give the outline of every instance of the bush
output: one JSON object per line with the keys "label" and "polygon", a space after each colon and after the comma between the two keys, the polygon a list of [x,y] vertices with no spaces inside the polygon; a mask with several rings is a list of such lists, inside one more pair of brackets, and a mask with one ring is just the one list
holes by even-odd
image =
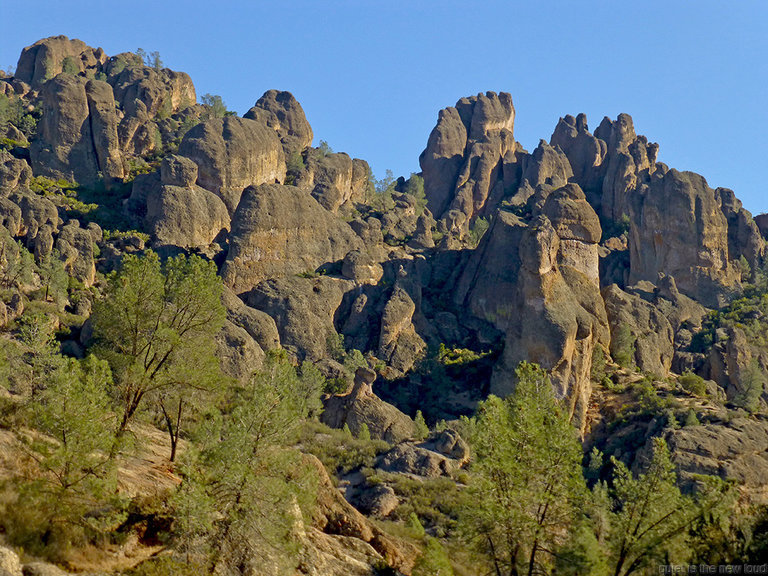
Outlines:
{"label": "bush", "polygon": [[613,335],[610,348],[614,361],[624,368],[634,365],[635,346],[636,338],[627,325],[623,324],[616,329]]}
{"label": "bush", "polygon": [[683,388],[685,390],[693,395],[703,397],[707,395],[706,384],[704,379],[687,369],[679,378],[678,381]]}

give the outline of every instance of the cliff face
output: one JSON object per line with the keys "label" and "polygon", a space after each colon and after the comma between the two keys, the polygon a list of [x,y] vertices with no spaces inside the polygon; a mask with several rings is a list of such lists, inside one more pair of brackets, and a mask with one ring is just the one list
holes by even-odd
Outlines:
{"label": "cliff face", "polygon": [[[39,265],[55,256],[79,286],[99,288],[101,274],[117,268],[123,255],[153,248],[162,254],[198,253],[216,262],[226,287],[227,322],[216,343],[223,368],[241,382],[263,363],[267,349],[284,348],[296,359],[312,362],[330,379],[350,379],[350,353],[357,348],[376,369],[350,389],[327,400],[326,420],[336,427],[346,424],[397,444],[409,441],[416,427],[407,414],[423,408],[434,420],[468,414],[488,392],[503,396],[515,390],[514,370],[521,361],[537,362],[549,372],[554,390],[585,439],[598,435],[603,363],[623,374],[617,363],[672,381],[687,371],[708,379],[710,397],[739,402],[749,393],[756,411],[765,409],[766,393],[748,383],[768,375],[760,288],[765,261],[766,214],[753,218],[728,188],[711,189],[701,175],[671,169],[658,161],[659,146],[636,132],[630,115],[604,119],[592,134],[584,114],[560,118],[550,139],[529,152],[514,140],[515,111],[510,94],[489,92],[462,99],[440,112],[420,159],[422,174],[408,182],[400,180],[385,198],[372,198],[366,161],[311,147],[314,131],[292,94],[271,89],[242,117],[218,117],[197,102],[193,83],[187,74],[148,66],[132,53],[111,57],[78,41],[55,36],[23,49],[14,78],[0,78],[0,94],[21,100],[37,123],[36,132],[7,123],[0,125],[0,136],[15,144],[0,147],[0,239],[11,238],[11,250],[28,250]],[[763,484],[768,466],[750,474],[745,463],[758,462],[765,431],[763,425],[741,421],[667,433],[680,465],[692,474],[724,460],[740,480]],[[392,542],[328,495],[332,505],[354,519],[357,552],[346,559],[362,575],[372,562],[391,557],[410,570]],[[322,524],[302,534],[318,558],[337,558],[343,532],[331,532]],[[0,328],[21,315],[26,295],[45,284],[39,276],[0,299]],[[408,445],[397,454],[412,468],[448,466],[429,447]],[[86,354],[86,326],[66,341],[74,356]],[[92,293],[67,303],[72,314],[88,317]],[[450,372],[449,354],[468,358],[468,377]],[[724,445],[743,434],[749,440],[741,452],[728,453]],[[700,459],[697,449],[713,437],[716,446]],[[9,256],[3,252],[0,270],[10,270]],[[397,408],[377,397],[371,386],[378,376],[377,391]],[[105,234],[99,223],[118,228]],[[730,305],[721,316],[709,311]]]}

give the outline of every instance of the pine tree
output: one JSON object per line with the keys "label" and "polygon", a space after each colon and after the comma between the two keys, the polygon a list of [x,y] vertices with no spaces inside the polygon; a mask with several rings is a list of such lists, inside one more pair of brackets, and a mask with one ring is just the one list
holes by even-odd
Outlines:
{"label": "pine tree", "polygon": [[472,469],[474,477],[470,486],[472,498],[464,516],[464,526],[492,562],[497,574],[532,574],[547,570],[552,560],[551,553],[572,524],[576,507],[583,500],[586,490],[580,467],[582,455],[577,433],[554,397],[551,384],[545,372],[537,366],[523,362],[516,371],[517,383],[514,393],[505,400],[492,396],[480,405],[472,429],[472,442],[476,457]]}

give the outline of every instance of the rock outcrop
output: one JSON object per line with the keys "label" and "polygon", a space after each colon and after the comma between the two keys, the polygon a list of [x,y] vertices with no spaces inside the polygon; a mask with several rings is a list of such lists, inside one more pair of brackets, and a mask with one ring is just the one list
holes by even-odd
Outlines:
{"label": "rock outcrop", "polygon": [[641,280],[655,281],[659,273],[674,276],[679,291],[711,307],[722,305],[728,296],[739,291],[741,276],[729,254],[728,221],[715,194],[701,175],[672,169],[663,173],[661,169],[655,172],[648,186],[643,186],[633,194],[629,207],[631,226],[629,234],[630,265],[629,282],[634,283]]}
{"label": "rock outcrop", "polygon": [[222,276],[226,284],[239,293],[247,291],[265,279],[312,272],[324,264],[340,261],[352,250],[363,249],[363,243],[347,224],[323,208],[315,199],[296,187],[270,184],[249,187],[243,192],[241,201],[232,219],[229,254],[222,270]]}
{"label": "rock outcrop", "polygon": [[245,188],[267,183],[283,183],[286,173],[285,157],[277,133],[260,122],[246,118],[226,117],[222,119],[210,119],[194,127],[187,132],[179,147],[179,154],[188,157],[198,165],[197,185],[214,193],[222,199],[230,214],[234,214]]}
{"label": "rock outcrop", "polygon": [[114,180],[122,180],[127,173],[121,157],[117,133],[117,118],[112,90],[109,84],[96,80],[90,80],[66,74],[62,74],[45,83],[41,91],[43,115],[38,128],[38,135],[29,148],[34,173],[56,179],[61,178],[88,186],[94,185],[103,176],[108,187]]}
{"label": "rock outcrop", "polygon": [[108,59],[101,48],[93,49],[80,40],[75,39],[71,40],[65,36],[56,36],[39,40],[32,45],[23,49],[14,74],[17,79],[28,84],[34,89],[38,89],[48,80],[55,77],[63,71],[66,58],[68,66],[74,66],[78,72],[91,71],[97,71]]}
{"label": "rock outcrop", "polygon": [[381,439],[391,443],[398,443],[415,437],[417,433],[416,427],[413,420],[393,406],[383,401],[374,394],[372,386],[376,378],[375,372],[365,368],[360,368],[356,371],[354,386],[351,392],[343,395],[334,395],[324,399],[324,410],[321,416],[321,420],[332,428],[343,428],[346,423],[353,435],[358,435],[364,424],[368,427],[372,438]]}
{"label": "rock outcrop", "polygon": [[506,334],[505,346],[491,382],[492,391],[500,395],[508,395],[514,388],[513,370],[521,360],[536,362],[549,371],[558,397],[567,399],[572,418],[583,425],[591,390],[590,376],[592,352],[597,345],[607,347],[609,342],[608,320],[599,290],[597,245],[601,232],[597,217],[577,185],[570,185],[550,194],[541,213],[528,225],[512,214],[502,211],[497,214],[490,229],[469,261],[458,284],[456,301]]}
{"label": "rock outcrop", "polygon": [[290,92],[273,90],[268,90],[244,116],[244,118],[256,120],[275,130],[280,138],[287,157],[293,153],[300,153],[311,145],[313,138],[313,132],[301,106]]}
{"label": "rock outcrop", "polygon": [[337,212],[340,207],[353,201],[358,201],[362,200],[369,182],[369,164],[363,160],[350,158],[346,153],[330,153],[326,155],[317,150],[310,150],[306,155],[304,170],[296,178],[295,185],[303,189],[309,190],[314,198],[325,208],[332,212]]}
{"label": "rock outcrop", "polygon": [[[228,232],[230,225],[229,213],[222,200],[215,194],[196,185],[197,175],[197,165],[187,158],[179,156],[166,156],[161,165],[159,183],[146,192],[146,209],[145,224],[160,245],[184,248],[207,247],[221,234]],[[137,192],[136,196],[141,197],[141,193]]]}
{"label": "rock outcrop", "polygon": [[459,100],[455,106],[440,111],[437,124],[430,135],[426,148],[420,157],[428,209],[439,219],[444,219],[450,211],[455,210],[466,216],[463,225],[466,230],[476,216],[489,213],[501,198],[516,169],[509,166],[515,163],[516,147],[513,134],[515,112],[511,96],[507,93],[488,92]]}

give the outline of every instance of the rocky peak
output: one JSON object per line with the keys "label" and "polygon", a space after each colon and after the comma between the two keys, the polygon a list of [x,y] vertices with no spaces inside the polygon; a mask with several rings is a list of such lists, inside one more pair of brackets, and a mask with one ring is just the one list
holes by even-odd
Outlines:
{"label": "rocky peak", "polygon": [[243,117],[260,121],[277,132],[283,144],[286,155],[302,151],[311,145],[313,138],[313,132],[301,106],[291,93],[286,91],[268,90]]}
{"label": "rocky peak", "polygon": [[65,36],[61,35],[39,40],[32,45],[23,49],[16,68],[15,77],[21,81],[27,83],[34,89],[39,89],[48,80],[63,72],[65,58],[77,67],[79,73],[87,70],[96,71],[107,62],[107,56],[101,48],[92,48],[86,45],[83,41],[75,39],[71,40]]}

